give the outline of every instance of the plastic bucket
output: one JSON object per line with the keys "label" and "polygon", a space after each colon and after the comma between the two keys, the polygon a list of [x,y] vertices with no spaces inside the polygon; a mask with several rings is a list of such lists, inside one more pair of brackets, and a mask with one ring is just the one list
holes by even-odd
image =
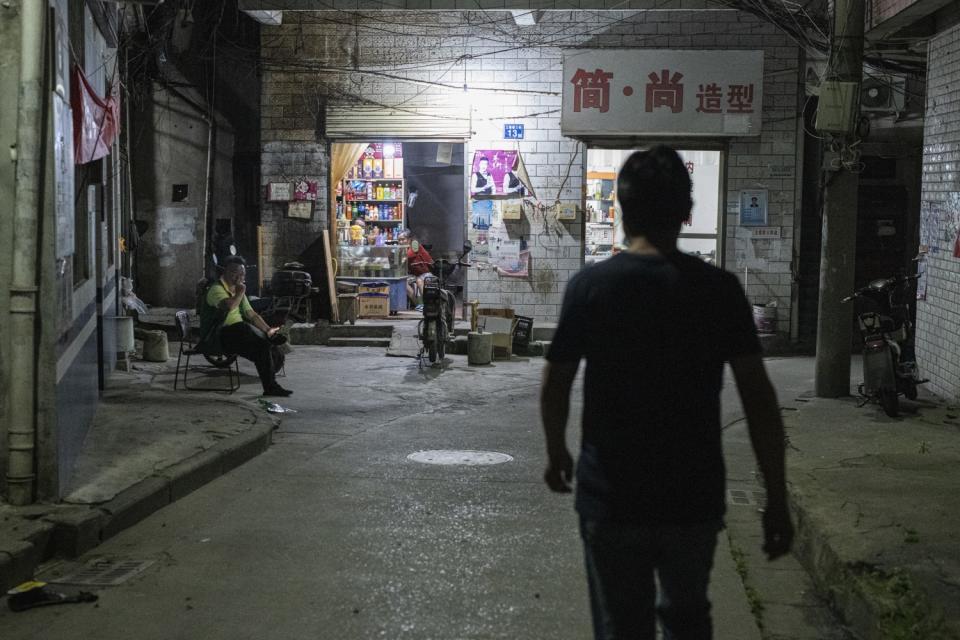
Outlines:
{"label": "plastic bucket", "polygon": [[771,334],[777,332],[777,307],[769,306],[761,304],[752,304],[754,322],[759,333]]}
{"label": "plastic bucket", "polygon": [[484,333],[470,332],[468,335],[468,364],[473,365],[483,365],[490,364],[492,358],[493,346],[493,334],[489,333]]}
{"label": "plastic bucket", "polygon": [[135,351],[134,320],[132,316],[114,316],[116,331],[116,337],[117,351],[126,353]]}

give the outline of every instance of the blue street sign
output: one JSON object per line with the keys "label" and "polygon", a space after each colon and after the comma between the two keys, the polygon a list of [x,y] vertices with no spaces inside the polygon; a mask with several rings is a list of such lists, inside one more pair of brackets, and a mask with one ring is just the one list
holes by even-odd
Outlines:
{"label": "blue street sign", "polygon": [[504,124],[504,139],[519,140],[524,139],[524,124]]}

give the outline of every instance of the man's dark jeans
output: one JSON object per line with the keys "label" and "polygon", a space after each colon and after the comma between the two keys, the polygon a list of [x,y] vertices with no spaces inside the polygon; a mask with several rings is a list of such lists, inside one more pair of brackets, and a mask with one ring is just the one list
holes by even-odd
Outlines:
{"label": "man's dark jeans", "polygon": [[265,391],[276,385],[271,348],[271,344],[264,333],[258,329],[245,322],[242,322],[223,327],[220,331],[220,341],[224,349],[230,353],[234,353],[251,361],[255,364],[261,383]]}
{"label": "man's dark jeans", "polygon": [[[581,519],[581,534],[584,544],[595,640],[655,640],[655,617],[659,616],[665,640],[708,640],[713,636],[707,589],[718,533],[723,527],[719,521],[689,525],[644,525]],[[654,578],[655,574],[659,582],[659,599]]]}

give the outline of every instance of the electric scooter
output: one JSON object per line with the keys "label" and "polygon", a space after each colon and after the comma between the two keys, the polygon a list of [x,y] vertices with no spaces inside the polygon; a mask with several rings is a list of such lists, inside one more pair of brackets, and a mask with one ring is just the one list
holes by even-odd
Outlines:
{"label": "electric scooter", "polygon": [[863,343],[863,381],[858,388],[860,394],[866,401],[878,400],[887,416],[895,417],[899,414],[899,394],[911,400],[917,399],[917,387],[928,380],[919,379],[914,350],[914,333],[910,315],[909,305],[896,299],[912,283],[918,279],[920,275],[900,276],[875,280],[843,299],[844,303],[857,299],[868,299],[877,310],[858,313],[858,323]]}
{"label": "electric scooter", "polygon": [[455,306],[455,297],[453,292],[445,288],[446,281],[457,267],[470,267],[469,263],[463,262],[463,258],[472,250],[472,244],[469,240],[464,243],[463,251],[455,261],[436,259],[430,269],[432,277],[425,279],[423,294],[423,319],[419,322],[418,335],[421,341],[420,359],[425,351],[431,364],[444,360],[447,338],[452,334],[454,323],[453,313]]}

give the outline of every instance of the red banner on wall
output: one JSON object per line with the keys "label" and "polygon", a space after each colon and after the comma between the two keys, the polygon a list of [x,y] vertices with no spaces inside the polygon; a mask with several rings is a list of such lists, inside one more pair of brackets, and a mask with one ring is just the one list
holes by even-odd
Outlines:
{"label": "red banner on wall", "polygon": [[73,112],[75,164],[85,164],[108,155],[112,144],[119,131],[119,98],[115,90],[111,91],[111,95],[105,99],[98,96],[87,80],[80,68],[75,65],[71,79],[71,104]]}

